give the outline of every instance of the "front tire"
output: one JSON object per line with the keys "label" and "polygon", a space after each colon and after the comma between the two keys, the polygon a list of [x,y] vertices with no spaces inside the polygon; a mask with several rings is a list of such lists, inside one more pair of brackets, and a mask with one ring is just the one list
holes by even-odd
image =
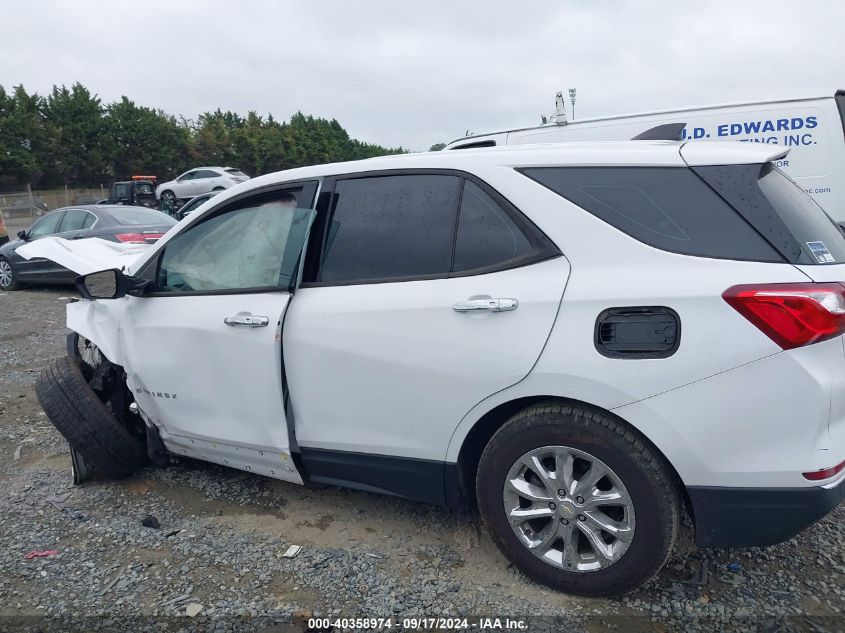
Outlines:
{"label": "front tire", "polygon": [[654,576],[670,556],[679,528],[679,497],[673,476],[663,460],[643,437],[609,414],[586,407],[551,402],[533,406],[515,415],[492,437],[481,456],[476,484],[480,513],[500,550],[515,566],[535,580],[568,593],[586,596],[604,596],[622,593],[638,587]]}
{"label": "front tire", "polygon": [[49,420],[86,462],[93,465],[109,478],[117,479],[125,477],[146,464],[148,459],[145,444],[133,435],[97,396],[86,380],[81,360],[66,356],[54,361],[43,371],[36,382],[36,395]]}
{"label": "front tire", "polygon": [[14,269],[11,264],[7,259],[0,257],[0,290],[7,291],[11,291],[18,290],[21,286],[17,281],[16,275]]}

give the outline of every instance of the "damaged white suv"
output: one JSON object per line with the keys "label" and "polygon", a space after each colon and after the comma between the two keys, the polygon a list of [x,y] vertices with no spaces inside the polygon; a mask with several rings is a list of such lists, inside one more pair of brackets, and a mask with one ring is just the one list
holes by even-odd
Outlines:
{"label": "damaged white suv", "polygon": [[602,596],[631,589],[653,576],[670,554],[686,506],[701,546],[751,546],[782,542],[829,512],[842,501],[845,461],[845,239],[821,209],[770,163],[783,148],[736,143],[637,143],[571,144],[419,154],[305,168],[263,176],[219,193],[152,247],[130,251],[93,240],[44,239],[20,249],[21,255],[48,257],[85,275],[77,282],[85,300],[68,305],[69,354],[48,367],[38,381],[37,396],[52,422],[70,442],[78,469],[86,462],[116,478],[168,455],[189,456],[297,483],[334,484],[450,506],[476,504],[503,554],[530,577],[570,593]]}

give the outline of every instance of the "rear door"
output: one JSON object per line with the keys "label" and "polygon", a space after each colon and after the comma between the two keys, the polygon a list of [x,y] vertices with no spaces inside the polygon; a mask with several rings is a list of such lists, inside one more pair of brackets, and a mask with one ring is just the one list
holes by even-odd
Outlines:
{"label": "rear door", "polygon": [[[418,458],[442,464],[451,434],[468,411],[481,400],[525,377],[539,356],[554,321],[569,273],[569,265],[549,240],[517,210],[483,182],[456,172],[392,172],[373,176],[342,178],[323,184],[328,190],[318,208],[318,227],[313,234],[323,255],[306,268],[306,278],[291,304],[284,328],[284,357],[295,416],[296,436],[310,475],[366,483],[373,460],[383,456]],[[329,465],[346,464],[336,471]]]}
{"label": "rear door", "polygon": [[141,409],[159,428],[165,444],[174,452],[291,481],[302,481],[290,458],[281,365],[281,326],[290,297],[293,279],[314,213],[311,207],[317,183],[308,181],[233,201],[170,240],[139,274],[155,282],[149,293],[129,300],[121,332],[128,383]]}

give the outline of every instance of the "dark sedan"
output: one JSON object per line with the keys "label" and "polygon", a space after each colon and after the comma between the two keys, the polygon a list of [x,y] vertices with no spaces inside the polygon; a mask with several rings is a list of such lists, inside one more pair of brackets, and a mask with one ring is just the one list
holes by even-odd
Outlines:
{"label": "dark sedan", "polygon": [[73,239],[95,237],[116,242],[153,244],[176,223],[174,219],[162,212],[144,207],[99,205],[86,205],[63,208],[48,213],[26,229],[18,233],[18,238],[0,246],[0,290],[15,290],[25,283],[60,284],[72,283],[77,275],[47,259],[37,258],[27,260],[17,255],[16,249],[27,242],[49,236]]}

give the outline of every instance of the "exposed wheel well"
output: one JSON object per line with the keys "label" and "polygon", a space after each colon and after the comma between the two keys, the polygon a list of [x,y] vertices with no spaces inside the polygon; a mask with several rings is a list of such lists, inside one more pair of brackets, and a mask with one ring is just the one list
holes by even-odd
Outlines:
{"label": "exposed wheel well", "polygon": [[673,475],[687,511],[692,518],[692,508],[686,488],[676,470],[660,449],[656,446],[636,428],[612,412],[582,401],[555,396],[532,396],[517,399],[499,405],[480,418],[466,436],[459,452],[457,467],[457,485],[459,490],[460,504],[474,511],[477,507],[475,484],[478,467],[483,450],[496,431],[518,412],[537,403],[551,401],[589,407],[599,410],[608,415],[612,415],[640,435],[663,460],[666,466]]}

